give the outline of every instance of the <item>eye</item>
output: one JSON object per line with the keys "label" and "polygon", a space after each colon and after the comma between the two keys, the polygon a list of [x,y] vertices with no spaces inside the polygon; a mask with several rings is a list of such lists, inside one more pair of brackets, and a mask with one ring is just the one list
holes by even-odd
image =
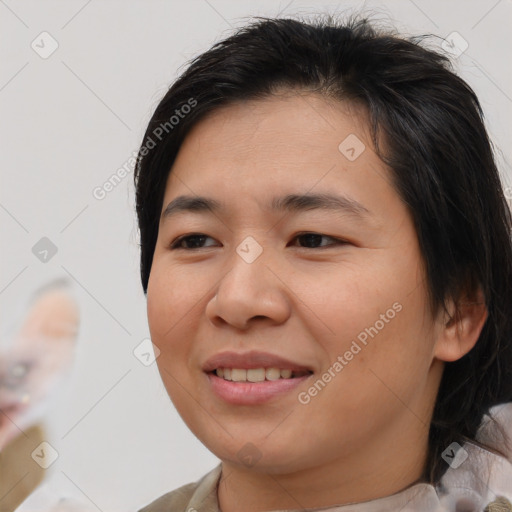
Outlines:
{"label": "eye", "polygon": [[[334,245],[345,244],[349,242],[328,236],[323,234],[308,232],[310,233],[300,233],[294,237],[294,240],[301,240],[307,245],[313,245],[313,247],[303,247],[309,249],[330,247]],[[322,239],[328,239],[335,242],[330,244],[325,245],[320,245]]]}
{"label": "eye", "polygon": [[[318,233],[304,232],[306,233],[300,233],[293,238],[293,240],[300,240],[307,246],[301,246],[304,248],[311,249],[329,247],[334,245],[345,244],[349,242]],[[206,239],[214,240],[210,237],[200,233],[196,234],[191,234],[180,237],[173,242],[170,247],[172,250],[177,249],[193,250],[208,247],[203,245]],[[334,243],[328,244],[322,244],[322,239],[327,239],[335,242]]]}
{"label": "eye", "polygon": [[[180,237],[173,242],[170,247],[172,249],[179,249],[192,250],[202,248],[202,243],[204,243],[205,239],[209,239],[213,240],[212,238],[206,235],[198,233],[199,234],[193,234],[187,235]],[[187,245],[190,243],[192,247],[183,246],[183,244]]]}

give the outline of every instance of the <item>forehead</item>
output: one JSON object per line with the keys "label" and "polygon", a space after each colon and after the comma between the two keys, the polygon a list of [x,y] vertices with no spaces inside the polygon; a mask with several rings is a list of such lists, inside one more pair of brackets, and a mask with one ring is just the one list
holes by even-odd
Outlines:
{"label": "forehead", "polygon": [[286,93],[259,100],[242,101],[219,108],[197,123],[185,138],[169,175],[162,209],[165,209],[170,200],[180,195],[213,196],[220,201],[246,203],[269,204],[271,197],[310,193],[326,194],[337,192],[354,199],[360,203],[372,205],[379,201],[400,200],[391,183],[391,172],[373,151],[365,110],[358,105],[325,98],[315,93],[297,94]]}
{"label": "forehead", "polygon": [[361,105],[327,98],[316,93],[293,93],[288,91],[261,99],[238,101],[214,110],[194,126],[182,144],[182,151],[193,150],[202,154],[207,151],[211,154],[252,154],[285,156],[292,160],[309,155],[312,158],[329,154],[337,158],[339,154],[339,144],[350,134],[356,135],[362,140],[370,141],[366,109]]}

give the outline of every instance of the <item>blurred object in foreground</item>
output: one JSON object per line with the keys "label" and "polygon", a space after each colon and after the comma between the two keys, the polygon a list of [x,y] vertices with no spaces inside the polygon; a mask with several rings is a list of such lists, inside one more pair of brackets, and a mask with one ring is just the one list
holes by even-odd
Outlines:
{"label": "blurred object in foreground", "polygon": [[0,512],[12,512],[43,480],[46,468],[44,463],[37,464],[37,455],[45,456],[39,445],[46,440],[44,427],[41,422],[51,395],[71,368],[79,323],[79,309],[65,283],[58,281],[45,287],[35,294],[26,316],[12,339],[0,340]]}

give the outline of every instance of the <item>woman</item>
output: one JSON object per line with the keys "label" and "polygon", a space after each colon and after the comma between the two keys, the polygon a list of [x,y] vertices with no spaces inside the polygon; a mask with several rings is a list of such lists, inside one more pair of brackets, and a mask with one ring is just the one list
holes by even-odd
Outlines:
{"label": "woman", "polygon": [[144,508],[144,512],[179,510],[221,512],[319,509],[337,511],[460,510],[512,510],[512,449],[506,430],[510,431],[512,391],[512,279],[511,220],[476,95],[450,68],[448,58],[419,44],[380,30],[365,20],[300,22],[296,20],[262,18],[200,55],[166,93],[150,121],[139,153],[135,178],[141,245],[141,273],[152,340],[159,350],[158,368],[170,397],[189,428],[222,462],[201,480],[170,493]]}

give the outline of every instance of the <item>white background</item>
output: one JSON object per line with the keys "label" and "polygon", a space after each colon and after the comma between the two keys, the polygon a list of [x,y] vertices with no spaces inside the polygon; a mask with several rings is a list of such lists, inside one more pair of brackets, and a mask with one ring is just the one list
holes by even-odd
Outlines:
{"label": "white background", "polygon": [[[512,0],[488,1],[401,0],[390,2],[203,0],[173,1],[81,0],[51,1],[0,0],[0,70],[1,160],[0,221],[2,240],[0,275],[1,337],[3,341],[21,321],[30,297],[37,287],[59,276],[70,279],[80,305],[82,320],[73,371],[47,409],[46,422],[50,442],[60,455],[49,471],[49,476],[65,475],[84,499],[101,511],[133,511],[162,494],[201,477],[219,462],[186,428],[167,397],[155,365],[145,367],[133,355],[134,348],[148,335],[145,304],[139,277],[139,259],[132,172],[101,201],[93,198],[92,189],[103,184],[137,149],[154,108],[185,63],[246,22],[251,15],[290,16],[364,8],[408,35],[431,33],[444,37],[457,30],[470,45],[456,61],[456,69],[479,94],[491,136],[499,150],[498,159],[505,184],[512,182],[510,137],[512,110],[512,76],[510,63]],[[48,59],[42,59],[30,46],[43,30],[49,32],[60,46]],[[47,264],[38,261],[31,249],[42,236],[49,237],[59,250]]]}

